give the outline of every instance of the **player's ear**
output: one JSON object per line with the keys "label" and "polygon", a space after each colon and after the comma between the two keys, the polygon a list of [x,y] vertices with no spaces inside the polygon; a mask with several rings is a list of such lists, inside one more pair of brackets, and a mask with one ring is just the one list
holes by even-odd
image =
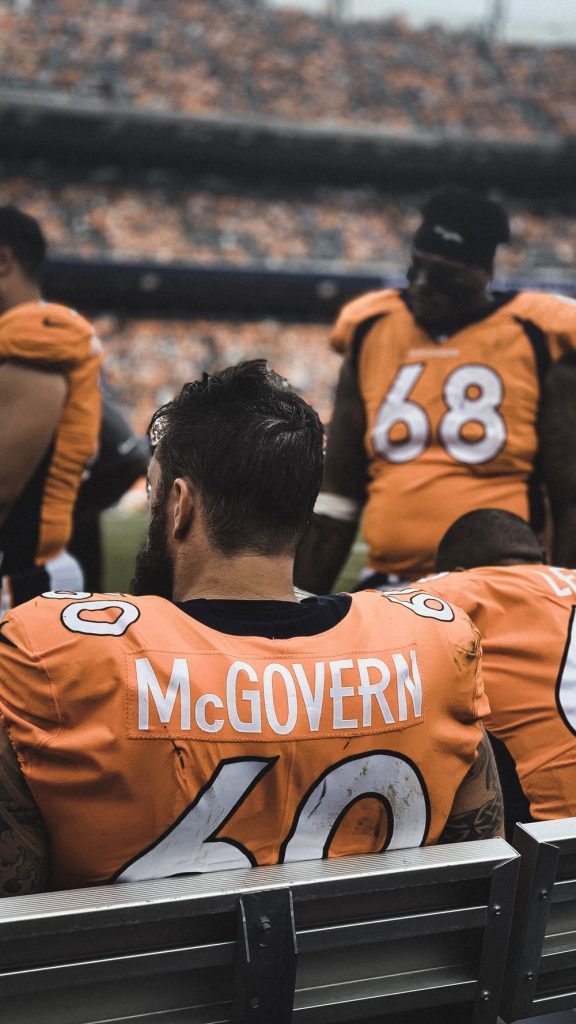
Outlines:
{"label": "player's ear", "polygon": [[196,502],[196,494],[189,481],[184,478],[176,478],[172,484],[171,497],[172,532],[175,539],[181,539],[188,531],[194,517]]}

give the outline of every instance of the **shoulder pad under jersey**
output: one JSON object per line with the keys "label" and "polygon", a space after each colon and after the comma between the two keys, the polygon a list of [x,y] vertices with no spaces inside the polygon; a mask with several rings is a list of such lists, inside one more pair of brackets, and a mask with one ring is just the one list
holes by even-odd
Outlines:
{"label": "shoulder pad under jersey", "polygon": [[357,329],[362,323],[373,318],[407,309],[398,289],[388,289],[378,291],[373,291],[360,296],[345,305],[340,312],[332,330],[330,340],[331,347],[336,351],[343,353],[348,352]]}
{"label": "shoulder pad under jersey", "polygon": [[17,305],[0,317],[0,359],[17,359],[36,363],[78,365],[91,358],[101,357],[101,345],[94,333],[92,326],[79,314],[67,307],[54,303],[34,303]]}
{"label": "shoulder pad under jersey", "polygon": [[576,300],[564,295],[535,291],[519,291],[515,297],[502,308],[502,312],[531,321],[543,331],[552,333],[567,332],[576,334]]}

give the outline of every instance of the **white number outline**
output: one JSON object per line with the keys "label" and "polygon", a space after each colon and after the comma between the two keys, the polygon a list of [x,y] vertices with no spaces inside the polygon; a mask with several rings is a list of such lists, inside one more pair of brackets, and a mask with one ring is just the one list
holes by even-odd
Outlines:
{"label": "white number outline", "polygon": [[[170,877],[175,874],[196,873],[199,869],[192,867],[175,871],[171,875],[165,874],[147,874],[141,875],[133,870],[139,863],[141,871],[143,862],[157,859],[162,853],[162,847],[168,844],[171,836],[189,820],[191,821],[193,813],[214,791],[218,781],[224,782],[227,774],[229,775],[231,766],[245,765],[253,770],[253,779],[241,792],[238,798],[218,819],[216,825],[201,842],[197,851],[193,851],[190,857],[198,856],[205,846],[225,844],[235,849],[238,856],[231,855],[234,862],[233,867],[256,867],[256,859],[250,850],[237,840],[218,835],[225,827],[227,823],[245,801],[259,781],[274,765],[280,759],[276,756],[271,758],[261,757],[240,757],[221,760],[209,779],[200,789],[193,800],[170,826],[145,849],[134,856],[113,875],[110,881],[135,881],[158,877]],[[205,868],[200,870],[207,871],[211,868]],[[217,870],[217,865],[210,870]]]}
{"label": "white number outline", "polygon": [[567,637],[557,677],[555,693],[557,708],[560,716],[571,733],[576,735],[576,604],[572,606],[567,633]]}
{"label": "white number outline", "polygon": [[[381,595],[388,600],[410,610],[421,617],[435,619],[439,621],[454,621],[454,612],[450,604],[437,595],[424,592],[418,589],[406,588],[396,590],[382,591]],[[436,601],[442,605],[441,609],[428,607],[426,600]],[[400,598],[405,595],[412,595],[409,600],[405,601]]]}
{"label": "white number outline", "polygon": [[[423,407],[409,398],[426,367],[426,363],[414,363],[401,366],[396,375],[377,412],[372,433],[372,442],[377,453],[393,464],[412,461],[420,456],[430,444],[431,428],[429,419]],[[408,429],[408,435],[404,440],[395,443],[389,440],[392,427],[397,423],[404,423]]]}
{"label": "white number outline", "polygon": [[[419,841],[411,841],[405,844],[401,841],[399,845],[420,846],[424,844],[430,825],[430,801],[424,780],[415,763],[405,755],[397,751],[386,749],[376,749],[349,757],[329,766],[311,786],[301,800],[296,811],[289,831],[280,848],[279,863],[305,859],[298,856],[289,856],[289,846],[295,842],[304,815],[308,821],[315,812],[306,813],[309,804],[314,803],[316,808],[322,800],[321,794],[329,777],[338,774],[341,769],[358,761],[392,760],[395,767],[400,761],[414,777],[419,787],[418,797],[423,799],[424,822],[416,825]],[[395,792],[383,772],[381,789],[369,788],[351,795],[334,817],[323,844],[321,859],[327,859],[331,845],[338,831],[341,821],[353,805],[363,799],[371,798],[377,800],[385,806],[388,814],[388,827],[385,841],[378,852],[397,847],[394,837],[396,821],[398,818],[399,832],[403,827],[406,832],[406,819],[414,809],[413,803],[409,804],[403,794]],[[392,800],[394,796],[404,814],[395,815]],[[387,788],[391,792],[382,792]]]}
{"label": "white number outline", "polygon": [[[42,593],[43,598],[66,600],[71,602],[62,610],[60,618],[64,628],[71,632],[91,636],[123,636],[131,625],[140,618],[141,613],[138,607],[131,601],[119,600],[114,601],[94,600],[85,600],[93,597],[91,592],[77,592],[51,591]],[[106,610],[111,608],[119,610],[120,614],[114,622],[87,620],[83,620],[79,617],[82,611],[95,611]],[[111,597],[124,597],[122,593],[107,592],[102,596]]]}
{"label": "white number outline", "polygon": [[[466,363],[453,369],[444,380],[442,399],[447,407],[438,424],[438,443],[455,462],[462,465],[480,465],[491,461],[499,455],[507,443],[507,431],[506,422],[500,410],[506,392],[500,374],[492,367],[478,363]],[[430,422],[424,407],[409,398],[426,367],[426,363],[409,363],[400,367],[378,409],[370,436],[376,455],[393,464],[402,464],[416,460],[429,447],[432,434]],[[458,413],[457,403],[449,398],[450,387],[454,378],[459,378],[469,370],[478,371],[497,388],[497,400],[488,406],[492,414],[489,420],[497,422],[501,432],[499,437],[490,438],[487,423],[477,415],[462,419],[460,428],[468,423],[480,423],[484,430],[484,436],[475,441],[467,441],[461,437],[446,436],[448,425]],[[466,382],[462,390],[462,402],[472,406],[481,402],[487,387],[477,380],[470,379]],[[394,423],[405,423],[410,430],[409,436],[403,441],[393,444],[386,443]],[[410,428],[417,409],[420,414],[421,437]],[[466,399],[465,390],[473,386],[478,387],[481,394],[475,399]],[[489,442],[493,443],[489,453],[479,457],[480,445],[485,445]],[[408,377],[408,387],[401,388],[403,377]],[[403,400],[398,401],[396,391]],[[408,411],[404,416],[402,410]]]}
{"label": "white number outline", "polygon": [[[175,821],[147,849],[131,858],[112,877],[110,881],[141,881],[152,878],[215,870],[222,866],[227,868],[256,866],[257,862],[253,853],[237,840],[221,834],[227,823],[243,804],[259,781],[278,761],[280,757],[241,757],[222,760],[195,798]],[[294,853],[302,839],[298,834],[299,826],[308,805],[314,799],[317,808],[319,802],[315,795],[329,777],[347,766],[363,760],[374,764],[374,760],[391,759],[394,763],[393,767],[404,766],[406,779],[412,784],[412,800],[407,799],[405,793],[395,793],[395,787],[383,773],[380,790],[370,786],[363,792],[353,793],[337,811],[322,843],[322,859],[326,857],[343,818],[349,809],[361,799],[372,798],[384,804],[388,814],[388,826],[386,838],[379,852],[389,848],[395,848],[394,835],[396,831],[403,833],[412,831],[408,845],[423,845],[427,837],[431,821],[430,801],[425,782],[418,768],[410,758],[394,750],[378,749],[354,755],[329,766],[309,788],[296,809],[290,829],[280,846],[278,863],[307,859]],[[163,861],[165,848],[170,858],[170,837],[192,821],[194,811],[209,799],[219,779],[224,783],[224,775],[240,763],[252,772],[252,779],[230,806],[218,817],[216,825],[196,848],[187,852],[189,867],[185,867],[186,856],[177,850],[179,862],[172,872]],[[236,849],[237,857],[231,854],[228,865],[209,864],[199,867],[199,862],[210,853],[204,849],[214,843],[214,850],[223,843]],[[202,826],[201,820],[196,830],[201,836]],[[400,839],[400,845],[406,845],[405,839]],[[392,801],[396,794],[396,807]],[[415,824],[410,821],[411,817],[416,819]],[[146,862],[153,867],[143,867]]]}
{"label": "white number outline", "polygon": [[[477,363],[469,363],[456,368],[449,374],[444,383],[443,398],[447,408],[438,425],[438,437],[445,450],[456,462],[466,465],[481,465],[497,457],[505,446],[507,439],[506,423],[499,411],[504,398],[504,387],[501,377],[493,368]],[[484,420],[473,414],[468,418],[459,420],[456,399],[450,401],[449,393],[455,379],[461,379],[469,369],[478,373],[487,383],[483,384],[479,379],[471,379],[463,384],[461,403],[470,406],[479,405],[491,386],[496,387],[497,397],[488,407],[491,414],[489,424],[488,417]],[[459,435],[461,430],[466,423],[478,423],[483,427],[484,435],[476,441],[467,441]],[[455,418],[461,423],[454,439],[450,438],[448,423]],[[471,387],[477,387],[481,394],[475,399],[465,398],[466,390]],[[491,437],[489,426],[496,420],[501,431],[499,438]],[[492,446],[488,455],[479,455],[489,442]],[[467,458],[462,455],[462,449],[467,452]]]}
{"label": "white number outline", "polygon": [[[77,591],[79,592],[61,590],[59,591],[53,591],[43,592],[41,596],[47,599],[52,599],[78,601],[88,599],[94,597],[94,592]],[[124,596],[122,592],[104,592],[101,596],[118,597],[122,597]]]}

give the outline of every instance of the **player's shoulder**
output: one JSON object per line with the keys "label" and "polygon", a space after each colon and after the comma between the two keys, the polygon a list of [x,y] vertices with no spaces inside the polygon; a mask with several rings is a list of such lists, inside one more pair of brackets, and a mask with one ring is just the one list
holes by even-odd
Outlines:
{"label": "player's shoulder", "polygon": [[[561,574],[569,571],[552,568],[543,563],[526,563],[522,562],[508,565],[488,565],[462,570],[441,573],[418,580],[418,585],[454,604],[458,604],[468,613],[479,607],[486,607],[496,600],[498,608],[518,599],[521,594],[526,599],[531,594],[535,596],[549,594],[550,589],[558,589],[562,584]],[[572,573],[571,585],[576,593],[576,573]]]}
{"label": "player's shoulder", "polygon": [[391,312],[398,309],[406,307],[400,290],[396,288],[371,291],[363,294],[348,302],[342,309],[340,316],[356,323],[361,322],[369,317]]}
{"label": "player's shoulder", "polygon": [[2,644],[17,648],[38,659],[62,648],[69,652],[74,637],[93,638],[130,636],[131,640],[138,644],[146,633],[157,631],[159,622],[166,622],[179,613],[171,602],[155,597],[137,597],[122,593],[102,593],[53,591],[47,592],[6,612],[0,628]]}
{"label": "player's shoulder", "polygon": [[502,308],[505,312],[525,320],[532,321],[543,330],[557,331],[564,329],[576,330],[576,300],[568,296],[556,293],[550,293],[537,291],[521,290]]}
{"label": "player's shoulder", "polygon": [[491,578],[491,570],[495,567],[483,567],[471,569],[440,572],[418,579],[416,586],[447,601],[453,606],[463,608],[468,615],[472,602],[472,595],[479,588],[485,587]]}
{"label": "player's shoulder", "polygon": [[28,302],[13,307],[0,317],[0,358],[10,358],[48,364],[64,364],[75,365],[93,357],[100,357],[102,349],[90,323],[76,311],[58,303],[44,302]]}
{"label": "player's shoulder", "polygon": [[374,609],[376,597],[380,599],[380,636],[390,640],[394,646],[404,643],[414,652],[410,656],[419,666],[430,695],[434,694],[436,706],[443,705],[452,715],[470,722],[485,713],[481,675],[481,641],[480,632],[463,609],[417,583],[402,589],[378,592],[375,597],[368,592],[358,595],[361,601]]}
{"label": "player's shoulder", "polygon": [[419,634],[429,637],[438,637],[439,642],[453,644],[464,648],[474,655],[479,654],[479,634],[466,612],[459,604],[435,589],[434,582],[440,577],[434,577],[428,586],[428,580],[418,581],[408,586],[396,590],[376,591],[364,591],[352,596],[359,614],[370,614],[382,618],[384,624],[387,617],[393,625],[394,630],[404,627],[415,636]]}
{"label": "player's shoulder", "polygon": [[334,325],[331,335],[331,344],[334,349],[341,352],[347,351],[351,345],[358,330],[363,325],[368,325],[380,318],[394,313],[407,312],[407,308],[399,289],[385,289],[368,292],[348,302],[341,310]]}

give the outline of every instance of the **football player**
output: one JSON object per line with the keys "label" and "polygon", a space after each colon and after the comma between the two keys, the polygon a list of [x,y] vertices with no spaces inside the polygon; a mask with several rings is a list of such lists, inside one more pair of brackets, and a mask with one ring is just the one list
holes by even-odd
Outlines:
{"label": "football player", "polygon": [[576,816],[576,570],[547,565],[543,548],[528,524],[516,515],[499,509],[483,509],[464,515],[451,526],[442,539],[437,552],[436,568],[445,574],[419,583],[449,602],[455,602],[468,613],[482,634],[484,680],[491,710],[485,724],[494,743],[504,793],[507,831],[510,836],[516,821],[543,820]]}
{"label": "football player", "polygon": [[576,350],[576,302],[537,292],[498,292],[490,289],[496,248],[510,237],[506,214],[500,205],[465,190],[451,189],[434,196],[424,208],[424,219],[414,238],[407,288],[372,292],[345,306],[333,330],[333,344],[345,353],[329,434],[325,476],[312,524],[297,556],[296,583],[312,593],[330,590],[348,554],[363,512],[363,531],[369,548],[365,586],[384,586],[416,578],[432,569],[434,553],[444,531],[458,516],[478,507],[501,507],[521,516],[539,530],[543,524],[541,492],[535,474],[538,453],[554,501],[556,544],[567,563],[576,561],[575,488],[566,480],[561,460],[573,446],[567,426],[563,425],[563,447],[559,448],[557,426],[544,419],[538,434],[542,386],[546,382],[552,417],[562,420],[565,406],[573,407],[576,371],[571,363],[564,369],[572,384],[563,392],[548,375],[552,362]]}
{"label": "football player", "polygon": [[74,590],[82,587],[82,574],[78,562],[65,550],[72,531],[72,512],[83,471],[96,450],[100,421],[99,370],[102,356],[100,344],[90,324],[75,312],[59,304],[43,302],[39,285],[47,246],[38,221],[12,206],[0,207],[0,404],[3,416],[0,445],[0,614],[47,589],[62,587]]}
{"label": "football player", "polygon": [[0,705],[3,726],[0,759],[0,891],[14,893],[45,885],[44,827],[47,835],[52,886],[67,887],[351,854],[500,835],[501,797],[493,758],[480,721],[488,710],[481,679],[479,633],[462,611],[424,592],[394,599],[377,592],[296,600],[292,581],[294,549],[317,498],[323,463],[323,431],[316,413],[258,359],[185,386],[177,399],[159,410],[151,427],[155,450],[149,471],[152,514],[148,543],[138,561],[134,595],[49,592],[5,616],[0,635]]}

